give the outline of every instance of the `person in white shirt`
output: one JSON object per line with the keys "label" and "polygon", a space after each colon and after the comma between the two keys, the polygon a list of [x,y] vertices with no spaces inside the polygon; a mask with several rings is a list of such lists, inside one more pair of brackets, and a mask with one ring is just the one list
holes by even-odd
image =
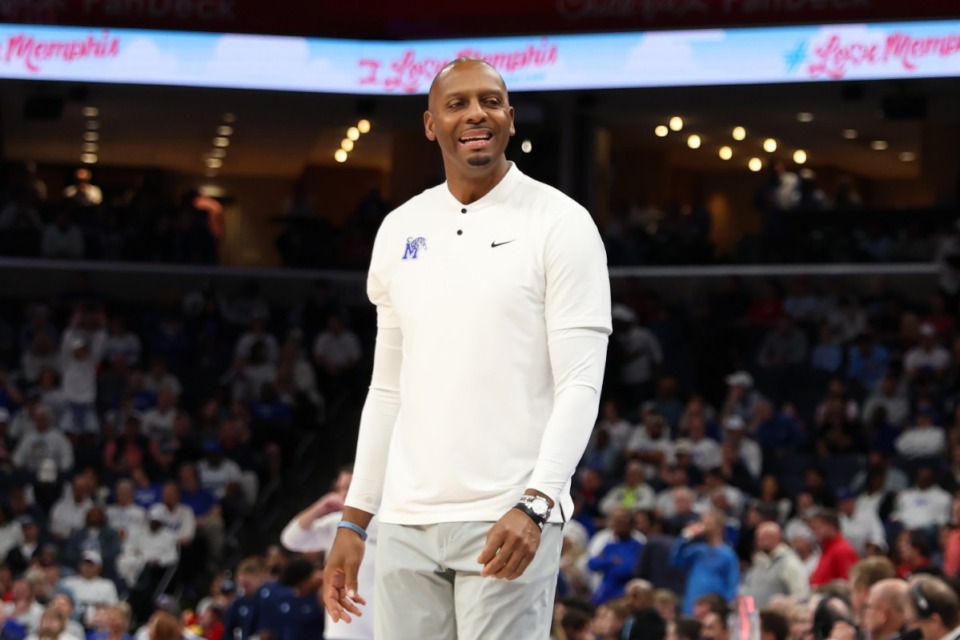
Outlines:
{"label": "person in white shirt", "polygon": [[50,533],[56,538],[66,540],[73,532],[85,528],[87,512],[95,505],[92,497],[94,488],[90,477],[84,473],[74,477],[72,484],[68,486],[63,495],[52,507],[48,525]]}
{"label": "person in white shirt", "polygon": [[360,342],[356,334],[345,327],[341,318],[332,314],[328,320],[328,328],[317,336],[313,346],[313,353],[314,361],[319,368],[329,376],[336,377],[354,368],[360,361],[362,354]]}
{"label": "person in white shirt", "polygon": [[[117,573],[134,589],[140,582],[141,578],[150,586],[155,586],[157,576],[163,571],[177,563],[179,556],[177,537],[172,530],[165,525],[167,511],[161,503],[151,506],[147,519],[147,525],[133,529],[124,545],[124,549],[117,562]],[[149,568],[148,575],[144,575],[145,568]]]}
{"label": "person in white shirt", "polygon": [[746,423],[738,414],[731,414],[724,422],[724,441],[730,444],[739,455],[749,473],[755,480],[759,480],[762,469],[762,451],[759,444],[745,435]]}
{"label": "person in white shirt", "polygon": [[248,331],[243,334],[237,342],[234,353],[235,358],[250,359],[253,346],[258,343],[262,343],[266,351],[266,360],[271,363],[276,363],[279,357],[279,348],[277,340],[273,335],[266,331],[266,318],[262,317],[256,317],[253,320]]}
{"label": "person in white shirt", "polygon": [[78,614],[88,627],[91,622],[97,606],[116,604],[119,600],[115,584],[111,581],[100,576],[102,561],[99,552],[87,550],[83,554],[78,574],[62,578],[59,583],[61,587],[68,590],[73,596]]}
{"label": "person in white shirt", "polygon": [[882,377],[878,385],[865,401],[862,412],[864,419],[871,420],[876,410],[881,407],[885,410],[887,421],[894,426],[900,427],[905,424],[909,416],[909,403],[906,395],[901,388],[895,375],[888,373]]}
{"label": "person in white shirt", "polygon": [[103,329],[104,318],[103,311],[88,309],[75,313],[67,330],[63,333],[61,349],[62,381],[62,389],[66,407],[61,420],[61,428],[66,432],[99,434],[99,423],[95,405],[97,397],[97,368],[101,362],[106,335]]}
{"label": "person in white shirt", "polygon": [[646,482],[646,475],[643,465],[639,462],[634,460],[627,463],[624,475],[624,481],[610,489],[601,501],[599,507],[601,513],[608,517],[616,507],[623,507],[635,512],[641,510],[653,510],[656,505],[656,495],[654,491]]}
{"label": "person in white shirt", "polygon": [[190,507],[181,503],[179,490],[176,484],[172,482],[168,482],[163,486],[162,501],[157,504],[163,508],[163,521],[170,530],[175,534],[178,544],[185,546],[192,544],[196,534],[196,527],[195,516]]}
{"label": "person in white shirt", "polygon": [[143,378],[143,388],[152,392],[158,395],[162,389],[170,389],[178,399],[182,391],[182,386],[178,378],[168,371],[165,360],[161,357],[154,357],[151,362],[150,370]]}
{"label": "person in white shirt", "polygon": [[[342,507],[343,494],[326,494],[292,519],[281,533],[281,542],[285,548],[295,552],[329,554],[337,532],[337,526],[343,515],[341,508],[330,509],[338,504]],[[373,616],[361,616],[348,625],[345,621],[334,621],[327,611],[323,637],[327,640],[374,640]],[[375,582],[374,562],[377,536],[377,518],[373,517],[367,528],[368,537],[366,542],[367,550],[370,556],[361,566],[358,572],[358,587],[361,593],[373,593]],[[368,598],[367,607],[372,606],[372,600]],[[338,496],[339,500],[331,500],[332,495]]]}
{"label": "person in white shirt", "polygon": [[103,200],[102,192],[100,188],[92,183],[92,173],[89,169],[83,168],[78,168],[75,173],[75,183],[64,188],[64,196],[67,200],[71,200],[80,206],[96,206],[101,204]]}
{"label": "person in white shirt", "polygon": [[141,433],[151,439],[164,439],[170,436],[173,430],[173,425],[178,412],[176,393],[170,388],[162,387],[157,394],[157,405],[142,414]]}
{"label": "person in white shirt", "polygon": [[33,410],[34,420],[34,429],[23,436],[13,453],[13,462],[16,467],[23,469],[35,475],[40,471],[46,461],[53,461],[58,472],[64,474],[70,471],[74,465],[74,454],[73,447],[68,438],[60,431],[51,427],[52,417],[50,410],[43,405],[39,405]]}
{"label": "person in white shirt", "polygon": [[909,380],[914,383],[923,380],[939,380],[945,375],[952,361],[948,350],[939,344],[935,327],[924,322],[919,329],[919,343],[906,352],[903,363],[906,374]]}
{"label": "person in white shirt", "polygon": [[685,432],[686,437],[675,443],[675,450],[682,442],[684,446],[689,448],[695,466],[703,472],[722,465],[722,452],[720,444],[707,436],[705,419],[701,413],[691,413],[682,421],[681,430]]}
{"label": "person in white shirt", "polygon": [[364,553],[365,527],[376,513],[379,518],[375,629],[378,640],[436,637],[547,637],[551,625],[562,538],[560,523],[572,515],[571,478],[586,446],[597,415],[610,322],[609,280],[602,239],[588,212],[565,195],[526,176],[505,157],[505,149],[515,127],[503,80],[490,64],[477,60],[455,60],[438,72],[423,119],[427,136],[441,145],[447,182],[421,194],[388,215],[377,233],[368,280],[368,295],[377,306],[377,339],[370,390],[361,419],[354,476],[324,576],[324,602],[335,621],[361,613],[356,574]]}
{"label": "person in white shirt", "polygon": [[843,535],[854,548],[860,557],[867,557],[868,546],[883,551],[887,550],[886,533],[876,511],[869,503],[865,503],[860,507],[855,493],[846,487],[841,487],[836,492],[836,504],[840,519],[841,531]]}
{"label": "person in white shirt", "polygon": [[41,616],[43,612],[43,607],[36,599],[34,585],[24,577],[14,581],[11,590],[11,601],[0,603],[0,607],[4,608],[5,615],[22,625],[30,632],[36,632],[39,626]]}
{"label": "person in white shirt", "polygon": [[917,410],[914,426],[906,429],[898,436],[895,442],[896,451],[902,456],[909,459],[928,458],[943,455],[946,450],[946,437],[943,428],[934,424],[936,413],[931,407],[924,407]]}
{"label": "person in white shirt", "polygon": [[783,540],[783,534],[779,524],[772,522],[764,522],[757,526],[755,534],[755,551],[752,564],[744,577],[742,592],[755,598],[757,609],[763,609],[769,606],[772,599],[778,596],[785,596],[795,601],[801,601],[809,595],[810,589],[809,578],[802,560]]}
{"label": "person in white shirt", "polygon": [[126,544],[132,534],[146,525],[146,510],[134,502],[134,486],[132,481],[123,479],[117,482],[115,488],[115,503],[107,506],[106,511],[107,519],[110,526],[118,531],[121,540]]}
{"label": "person in white shirt", "polygon": [[898,522],[908,529],[923,529],[944,525],[949,522],[951,506],[951,495],[940,487],[935,484],[935,469],[929,465],[922,465],[917,469],[915,482],[914,486],[900,492],[896,498],[894,510],[891,516],[891,520]]}
{"label": "person in white shirt", "polygon": [[215,494],[220,501],[224,500],[231,485],[239,485],[242,481],[242,471],[238,464],[229,458],[225,458],[222,445],[216,441],[209,441],[204,444],[205,457],[197,463],[197,470],[201,485]]}
{"label": "person in white shirt", "polygon": [[114,357],[122,355],[129,366],[136,368],[139,364],[142,348],[140,339],[136,333],[127,330],[122,316],[117,315],[110,318],[104,348],[103,358],[110,363]]}
{"label": "person in white shirt", "polygon": [[662,465],[672,463],[674,459],[674,445],[664,418],[651,403],[647,401],[642,408],[642,424],[634,430],[626,446],[625,457],[643,462],[647,478],[653,478],[659,471]]}

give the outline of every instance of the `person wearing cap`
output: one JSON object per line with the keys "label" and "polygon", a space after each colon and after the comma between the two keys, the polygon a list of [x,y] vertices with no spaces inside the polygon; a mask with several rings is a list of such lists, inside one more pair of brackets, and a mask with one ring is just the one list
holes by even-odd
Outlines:
{"label": "person wearing cap", "polygon": [[78,574],[62,578],[58,586],[69,591],[73,595],[78,614],[88,626],[92,620],[97,605],[111,605],[119,602],[116,586],[112,581],[101,576],[102,558],[98,552],[88,550],[83,553]]}
{"label": "person wearing cap", "polygon": [[763,455],[760,446],[751,438],[746,435],[746,423],[738,414],[732,414],[725,419],[723,424],[724,430],[723,438],[725,444],[729,444],[743,462],[754,481],[759,480],[763,465]]}
{"label": "person wearing cap", "polygon": [[65,474],[72,470],[74,463],[74,452],[73,447],[68,438],[58,429],[53,428],[51,412],[45,405],[38,405],[33,412],[34,422],[34,429],[22,437],[13,453],[13,461],[14,465],[35,475],[40,469],[45,460],[53,460],[59,473]]}
{"label": "person wearing cap", "polygon": [[839,515],[842,533],[861,557],[866,556],[871,549],[883,551],[887,551],[886,533],[875,509],[857,502],[857,494],[848,487],[841,487],[836,490],[836,505]]}
{"label": "person wearing cap", "polygon": [[100,427],[96,409],[97,389],[97,369],[101,361],[106,337],[104,328],[105,320],[102,310],[85,309],[76,311],[67,330],[63,333],[61,347],[62,388],[66,409],[61,419],[61,428],[68,433],[79,434],[99,434]]}
{"label": "person wearing cap", "polygon": [[927,459],[940,456],[946,452],[946,436],[943,428],[937,425],[937,413],[929,404],[918,408],[914,420],[913,426],[906,429],[898,436],[894,444],[896,451],[905,458],[912,460],[925,458]]}
{"label": "person wearing cap", "polygon": [[848,580],[851,569],[858,562],[859,557],[856,551],[845,538],[841,532],[839,515],[834,509],[816,508],[808,519],[809,526],[813,531],[821,550],[821,558],[810,579],[811,586],[818,587],[834,580]]}
{"label": "person wearing cap", "polygon": [[920,325],[918,332],[919,338],[918,344],[908,350],[904,356],[903,365],[906,374],[911,383],[915,384],[926,381],[937,382],[943,379],[951,364],[952,360],[949,351],[939,343],[935,326],[925,323]]}
{"label": "person wearing cap", "polygon": [[131,602],[139,619],[145,619],[149,613],[150,597],[166,570],[175,565],[179,558],[179,552],[176,535],[167,525],[166,519],[168,512],[162,504],[155,504],[149,509],[146,527],[134,529],[124,546],[124,550],[118,561],[118,573],[131,588]]}
{"label": "person wearing cap", "polygon": [[756,405],[762,396],[754,387],[754,378],[748,371],[740,370],[729,375],[724,379],[729,388],[721,413],[721,421],[732,415],[737,415],[746,423],[750,424],[756,409]]}

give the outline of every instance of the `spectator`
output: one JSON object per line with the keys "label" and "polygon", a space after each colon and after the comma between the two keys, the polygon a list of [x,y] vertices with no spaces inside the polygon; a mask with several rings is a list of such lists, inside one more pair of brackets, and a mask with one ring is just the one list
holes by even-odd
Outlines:
{"label": "spectator", "polygon": [[72,595],[62,591],[55,594],[51,600],[49,606],[58,610],[66,621],[65,633],[74,638],[81,640],[86,637],[83,627],[73,616],[75,607]]}
{"label": "spectator", "polygon": [[737,415],[746,423],[751,423],[757,405],[763,398],[761,394],[753,388],[754,383],[753,376],[745,371],[738,371],[726,377],[726,382],[728,386],[728,392],[720,418],[724,420],[731,415]]}
{"label": "spectator", "polygon": [[936,411],[927,406],[919,409],[916,414],[913,426],[908,428],[896,439],[895,446],[897,452],[903,457],[913,460],[924,458],[930,458],[944,454],[946,450],[946,441],[943,429],[934,423],[937,416]]}
{"label": "spectator", "polygon": [[102,565],[102,559],[96,551],[89,550],[84,552],[80,563],[78,575],[63,578],[60,583],[63,588],[68,589],[75,599],[77,612],[89,627],[92,622],[96,607],[100,605],[112,605],[119,602],[116,587],[113,582],[100,576]]}
{"label": "spectator", "polygon": [[867,392],[873,392],[880,380],[886,375],[890,357],[888,350],[883,346],[877,343],[871,333],[864,333],[857,337],[855,345],[848,349],[846,375],[847,379],[853,382],[861,389]]}
{"label": "spectator", "polygon": [[938,341],[935,326],[928,324],[922,324],[919,328],[919,343],[907,351],[904,357],[904,370],[911,383],[916,384],[923,382],[939,382],[945,376],[951,361],[950,354]]}
{"label": "spectator", "polygon": [[924,464],[917,468],[914,485],[900,492],[896,499],[894,511],[890,519],[908,529],[924,529],[942,526],[949,521],[952,500],[950,495],[935,483],[935,470],[930,464]]}
{"label": "spectator", "polygon": [[279,610],[279,614],[265,612],[261,622],[268,624],[267,629],[276,629],[276,634],[271,636],[296,640],[310,640],[320,637],[322,632],[324,616],[317,594],[321,578],[321,570],[303,557],[292,559],[283,570],[281,584],[290,590],[275,602]]}
{"label": "spectator", "polygon": [[75,224],[67,210],[60,210],[53,221],[44,228],[41,244],[41,253],[44,258],[79,260],[84,257],[85,249],[84,237],[80,227]]}
{"label": "spectator", "polygon": [[50,411],[45,405],[37,405],[33,410],[34,422],[34,429],[23,436],[13,454],[13,462],[15,466],[24,470],[37,477],[41,470],[50,467],[44,465],[49,461],[53,463],[54,474],[68,474],[74,467],[74,453],[72,445],[62,432],[52,427],[52,416]]}
{"label": "spectator", "polygon": [[[259,600],[257,593],[265,578],[263,563],[259,557],[249,557],[238,564],[236,572],[236,578],[238,589],[238,595],[229,606],[224,617],[225,637],[234,640],[250,640],[259,626],[258,618],[259,614],[258,606]],[[329,634],[329,628],[325,628],[325,633]]]}
{"label": "spectator", "polygon": [[193,513],[195,520],[196,533],[204,542],[208,556],[206,564],[210,567],[216,567],[222,559],[224,540],[224,525],[223,512],[219,498],[209,487],[201,485],[200,477],[196,467],[189,462],[180,467],[179,472],[181,501],[188,506]]}
{"label": "spectator", "polygon": [[814,372],[832,375],[839,374],[843,361],[843,350],[837,338],[835,328],[828,323],[824,322],[820,326],[818,342],[811,351],[810,365]]}
{"label": "spectator", "polygon": [[74,175],[74,183],[65,188],[64,193],[64,197],[69,201],[80,207],[98,206],[103,202],[103,198],[101,189],[92,183],[92,173],[89,169],[83,168],[78,168]]}
{"label": "spectator", "polygon": [[790,624],[789,620],[785,614],[779,611],[771,609],[764,609],[759,612],[761,640],[789,640],[790,630]]}
{"label": "spectator", "polygon": [[870,419],[878,408],[883,408],[886,414],[887,420],[893,425],[899,428],[905,424],[909,414],[909,406],[906,394],[902,392],[896,376],[888,373],[883,375],[864,403],[863,414],[865,418]]}
{"label": "spectator", "polygon": [[158,503],[164,508],[163,520],[166,525],[175,535],[181,547],[187,547],[193,543],[196,532],[196,525],[194,513],[189,507],[181,502],[179,488],[172,482],[167,482],[162,488],[162,501]]}
{"label": "spectator", "polygon": [[694,510],[696,499],[696,494],[686,486],[686,474],[679,468],[673,471],[678,482],[674,487],[664,490],[658,501],[657,512],[663,519],[663,530],[670,535],[678,535],[688,526],[700,518]]}
{"label": "spectator", "polygon": [[250,360],[253,348],[257,344],[263,344],[266,351],[265,356],[267,362],[276,363],[279,358],[279,347],[276,338],[266,330],[266,317],[255,317],[251,323],[248,331],[243,334],[237,342],[234,353],[235,357]]}
{"label": "spectator", "polygon": [[683,611],[686,615],[693,613],[694,602],[701,596],[712,593],[719,594],[726,601],[731,601],[736,595],[739,579],[739,562],[733,549],[724,542],[725,514],[715,511],[711,511],[704,514],[699,522],[692,525],[686,529],[672,550],[671,561],[674,565],[688,568],[690,572],[687,581],[684,598]]}
{"label": "spectator", "polygon": [[87,636],[87,640],[134,640],[127,633],[128,628],[131,621],[132,613],[130,606],[125,601],[111,606],[99,607],[98,616],[101,621],[101,629]]}
{"label": "spectator", "polygon": [[109,320],[103,354],[104,360],[111,363],[117,356],[123,356],[128,366],[137,367],[139,363],[142,349],[139,336],[134,332],[127,330],[123,317],[119,315],[113,315]]}
{"label": "spectator", "polygon": [[135,413],[129,413],[123,419],[122,434],[108,439],[104,444],[103,451],[103,468],[115,477],[128,477],[134,468],[140,467],[149,462],[150,448],[149,440],[141,434],[140,416]]}
{"label": "spectator", "polygon": [[898,535],[896,544],[899,561],[897,568],[898,576],[905,579],[917,573],[927,573],[940,570],[934,568],[930,562],[931,546],[925,533],[919,530],[904,530]]}
{"label": "spectator", "polygon": [[744,577],[744,593],[752,595],[758,608],[762,609],[767,607],[773,598],[779,595],[788,597],[796,601],[801,601],[809,595],[809,579],[801,560],[791,548],[784,543],[780,526],[774,522],[763,522],[756,529],[756,548],[751,566]]}
{"label": "spectator", "polygon": [[622,357],[620,369],[616,374],[621,391],[620,401],[627,405],[636,406],[636,402],[650,400],[654,394],[654,385],[663,357],[662,347],[656,336],[648,329],[639,324],[635,313],[623,304],[614,304],[612,310],[612,317],[616,331],[614,335]]}
{"label": "spectator", "polygon": [[666,635],[666,626],[665,621],[655,607],[654,598],[654,590],[652,584],[642,579],[633,579],[626,584],[625,591],[625,597],[627,609],[619,636],[613,636],[618,640],[662,640]]}
{"label": "spectator", "polygon": [[685,429],[685,438],[678,440],[674,446],[675,453],[678,457],[678,464],[681,450],[685,450],[691,457],[691,460],[696,468],[702,471],[718,467],[722,462],[722,452],[718,442],[707,436],[707,427],[703,415],[692,414],[682,421],[682,429]]}
{"label": "spectator", "polygon": [[757,358],[759,366],[772,371],[782,372],[791,367],[795,367],[801,364],[807,359],[808,342],[805,334],[795,325],[792,317],[788,315],[782,315],[777,321],[776,327],[767,333],[760,346]]}
{"label": "spectator", "polygon": [[107,507],[106,511],[108,524],[117,531],[120,538],[125,544],[131,535],[146,525],[146,512],[144,508],[134,502],[134,485],[132,481],[125,479],[117,481],[115,488],[115,502]]}
{"label": "spectator", "polygon": [[623,483],[611,488],[600,504],[600,512],[609,517],[616,507],[623,507],[632,511],[643,510],[651,510],[655,507],[656,499],[653,489],[646,483],[644,467],[637,461],[630,461],[626,467]]}
{"label": "spectator", "polygon": [[764,398],[757,403],[751,431],[760,447],[760,454],[761,460],[776,461],[792,455],[801,450],[806,444],[806,438],[800,423],[788,406],[784,411],[775,412],[773,404]]}
{"label": "spectator", "polygon": [[104,317],[102,311],[90,308],[75,312],[68,328],[62,336],[61,359],[63,371],[62,389],[66,406],[61,425],[66,432],[78,434],[83,433],[99,434],[99,426],[96,408],[96,371],[102,357],[106,334],[103,329]]}
{"label": "spectator", "polygon": [[38,523],[32,516],[22,515],[16,519],[20,529],[19,543],[7,552],[4,562],[16,575],[24,572],[40,550],[41,538],[41,532]]}
{"label": "spectator", "polygon": [[139,618],[147,613],[151,596],[160,582],[164,573],[177,563],[179,557],[178,542],[175,534],[166,524],[167,511],[161,503],[151,506],[147,519],[147,526],[135,529],[126,544],[118,562],[118,572],[131,588],[131,599]]}
{"label": "spectator", "polygon": [[704,618],[702,623],[701,640],[730,640],[727,616],[723,613],[719,613],[710,611]]}
{"label": "spectator", "polygon": [[313,347],[313,357],[317,366],[329,380],[341,380],[359,365],[362,354],[360,342],[356,334],[345,327],[343,321],[340,317],[334,315],[329,318],[327,330],[318,335]]}
{"label": "spectator", "polygon": [[162,357],[152,357],[149,371],[143,379],[143,387],[158,397],[161,391],[166,389],[172,392],[175,398],[179,398],[182,391],[182,386],[180,380],[172,373],[168,369],[167,361]]}
{"label": "spectator", "polygon": [[822,554],[816,569],[810,579],[811,586],[818,587],[834,580],[847,580],[851,569],[858,562],[858,556],[856,551],[844,537],[841,532],[839,516],[836,511],[829,509],[817,509],[809,520],[812,529],[820,546]]}
{"label": "spectator", "polygon": [[897,492],[907,488],[908,484],[908,477],[904,472],[890,464],[889,458],[886,453],[880,450],[873,450],[868,453],[867,465],[866,469],[857,473],[851,482],[851,488],[859,492],[866,490],[867,480],[871,474],[876,476],[880,489],[870,489],[870,494],[879,495],[873,492]]}
{"label": "spectator", "polygon": [[836,499],[842,534],[861,557],[867,555],[871,547],[882,552],[887,551],[886,537],[884,529],[876,510],[867,504],[861,503],[859,510],[856,493],[845,487],[836,490]]}
{"label": "spectator", "polygon": [[745,434],[746,424],[738,415],[733,414],[724,421],[724,443],[729,444],[743,462],[753,479],[758,481],[763,465],[762,451],[759,445]]}
{"label": "spectator", "polygon": [[37,332],[21,359],[21,374],[25,381],[32,383],[37,382],[43,369],[50,369],[56,371],[60,370],[60,356],[49,333]]}
{"label": "spectator", "polygon": [[841,296],[835,307],[827,316],[827,322],[833,326],[839,340],[843,345],[851,342],[868,329],[867,317],[855,296]]}
{"label": "spectator", "polygon": [[121,550],[121,541],[118,532],[108,525],[106,515],[102,507],[94,505],[87,511],[85,524],[83,528],[73,532],[67,542],[64,552],[64,562],[71,567],[78,567],[84,552],[92,550],[100,554],[102,571],[107,576],[116,576],[116,562]]}
{"label": "spectator", "polygon": [[588,565],[591,570],[602,575],[601,583],[594,593],[593,602],[598,605],[623,596],[627,584],[634,576],[634,572],[644,545],[632,536],[633,524],[632,513],[626,508],[617,506],[609,512],[610,530],[613,536],[612,540],[605,545],[600,553],[590,558]]}
{"label": "spectator", "polygon": [[11,601],[0,605],[6,616],[20,624],[29,632],[36,632],[39,626],[44,607],[36,600],[34,588],[31,582],[25,578],[14,581],[11,593]]}
{"label": "spectator", "polygon": [[655,408],[652,402],[645,402],[642,408],[642,424],[634,429],[625,448],[627,458],[638,460],[646,465],[645,471],[648,478],[654,477],[664,463],[672,463],[673,455],[673,443],[665,419]]}
{"label": "spectator", "polygon": [[178,412],[177,401],[177,395],[171,387],[163,386],[157,393],[157,405],[143,414],[142,421],[141,433],[152,440],[164,441],[171,436],[173,429],[173,424]]}
{"label": "spectator", "polygon": [[946,583],[940,579],[929,577],[919,577],[913,583],[908,593],[905,620],[905,627],[909,630],[916,629],[920,631],[922,640],[939,640],[951,637],[958,624],[960,601],[955,591]]}
{"label": "spectator", "polygon": [[888,558],[881,556],[873,556],[859,561],[850,571],[850,579],[851,593],[850,598],[854,616],[854,621],[861,626],[865,625],[866,605],[871,588],[882,581],[889,580],[896,577],[896,569]]}
{"label": "spectator", "polygon": [[957,577],[960,572],[960,495],[954,495],[951,505],[951,517],[949,527],[944,544],[944,550],[943,571],[946,576],[951,577]]}
{"label": "spectator", "polygon": [[85,526],[88,511],[95,505],[92,498],[95,487],[91,477],[84,473],[74,477],[72,482],[59,500],[54,504],[50,514],[49,529],[55,538],[62,540],[68,539],[72,534]]}

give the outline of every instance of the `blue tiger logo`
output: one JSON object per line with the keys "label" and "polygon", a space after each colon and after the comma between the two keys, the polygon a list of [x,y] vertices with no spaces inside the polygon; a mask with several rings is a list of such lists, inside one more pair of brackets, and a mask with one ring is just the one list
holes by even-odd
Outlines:
{"label": "blue tiger logo", "polygon": [[426,243],[425,238],[421,237],[415,238],[407,238],[406,245],[402,260],[414,260],[418,258],[418,252],[421,248],[426,250]]}

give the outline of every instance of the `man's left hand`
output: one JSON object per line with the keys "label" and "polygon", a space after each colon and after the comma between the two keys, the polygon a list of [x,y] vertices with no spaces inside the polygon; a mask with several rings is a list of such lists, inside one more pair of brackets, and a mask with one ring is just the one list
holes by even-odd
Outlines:
{"label": "man's left hand", "polygon": [[482,565],[481,576],[512,580],[520,577],[532,561],[540,544],[541,532],[536,523],[525,513],[517,509],[510,509],[501,519],[492,526],[486,537],[486,544],[476,561]]}

